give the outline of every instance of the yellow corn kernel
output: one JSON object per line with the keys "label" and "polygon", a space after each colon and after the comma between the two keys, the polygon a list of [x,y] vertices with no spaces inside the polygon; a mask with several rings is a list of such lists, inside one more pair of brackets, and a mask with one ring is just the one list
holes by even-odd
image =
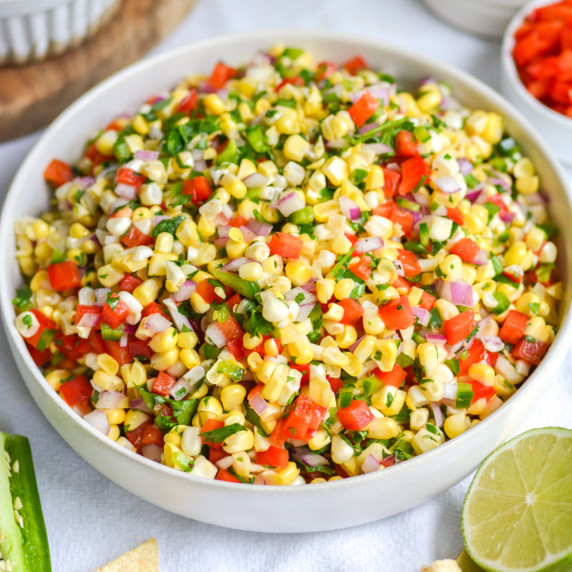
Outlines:
{"label": "yellow corn kernel", "polygon": [[158,298],[160,288],[162,284],[160,280],[156,278],[152,278],[146,280],[141,284],[133,290],[133,295],[142,306],[145,307]]}
{"label": "yellow corn kernel", "polygon": [[237,453],[251,449],[254,444],[254,434],[248,429],[235,433],[226,439],[223,444],[223,450],[230,454]]}
{"label": "yellow corn kernel", "polygon": [[199,403],[197,411],[200,419],[201,425],[204,425],[208,419],[218,419],[223,412],[223,406],[217,398],[212,396],[209,396],[202,399]]}
{"label": "yellow corn kernel", "polygon": [[118,425],[124,422],[126,416],[125,409],[111,409],[105,410],[106,417],[110,425]]}
{"label": "yellow corn kernel", "polygon": [[112,375],[107,373],[102,370],[97,370],[93,376],[93,382],[102,389],[108,391],[123,391],[125,385],[122,379],[116,375]]}
{"label": "yellow corn kernel", "polygon": [[110,130],[106,131],[99,136],[95,143],[96,149],[101,153],[105,155],[113,155],[113,147],[118,137],[117,131]]}
{"label": "yellow corn kernel", "polygon": [[339,300],[349,298],[356,284],[351,278],[345,278],[338,281],[335,285],[334,292],[334,296]]}
{"label": "yellow corn kernel", "polygon": [[356,342],[357,338],[357,331],[353,326],[349,325],[345,325],[343,333],[337,335],[335,339],[338,346],[342,349],[347,349]]}
{"label": "yellow corn kernel", "polygon": [[385,328],[385,325],[382,320],[380,316],[376,313],[368,313],[364,314],[363,319],[363,325],[365,333],[373,336],[381,334]]}
{"label": "yellow corn kernel", "polygon": [[97,355],[97,363],[100,368],[107,373],[113,375],[117,374],[119,369],[119,365],[117,361],[113,357],[106,353]]}
{"label": "yellow corn kernel", "polygon": [[515,302],[520,296],[523,290],[523,286],[522,283],[516,288],[509,284],[502,283],[497,286],[496,291],[504,293],[508,298],[510,302]]}
{"label": "yellow corn kernel", "polygon": [[394,419],[387,417],[375,417],[368,426],[367,430],[369,438],[378,439],[391,439],[397,436],[400,432],[400,427]]}
{"label": "yellow corn kernel", "polygon": [[[155,369],[159,371],[163,371],[170,368],[178,361],[179,357],[179,349],[175,347],[165,352],[158,353],[154,353],[151,359],[151,366]],[[185,351],[194,351],[192,350],[182,350]]]}
{"label": "yellow corn kernel", "polygon": [[311,346],[308,340],[305,337],[288,344],[287,343],[287,348],[290,355],[294,362],[299,365],[305,365],[311,362],[314,357],[314,351]]}
{"label": "yellow corn kernel", "polygon": [[526,292],[519,297],[515,304],[516,310],[527,315],[532,316],[537,314],[540,307],[540,297],[536,294],[532,292]]}
{"label": "yellow corn kernel", "polygon": [[327,222],[331,215],[335,214],[340,212],[339,203],[340,202],[333,200],[318,203],[313,207],[313,211],[314,217],[319,223]]}
{"label": "yellow corn kernel", "polygon": [[492,113],[488,113],[488,117],[485,129],[481,134],[481,137],[487,142],[493,145],[497,144],[501,140],[503,132],[504,124],[503,117],[499,114],[491,112]]}
{"label": "yellow corn kernel", "polygon": [[124,273],[117,270],[110,265],[102,265],[97,271],[97,275],[98,279],[102,286],[107,287],[111,287],[117,284],[121,281],[124,276]]}
{"label": "yellow corn kernel", "polygon": [[442,98],[441,94],[437,86],[433,85],[427,85],[423,87],[423,94],[417,101],[417,105],[422,112],[427,113],[436,108],[440,105]]}
{"label": "yellow corn kernel", "polygon": [[246,389],[242,385],[238,384],[232,384],[224,387],[221,391],[221,399],[224,410],[228,411],[232,411],[237,410],[242,404],[246,395]]}
{"label": "yellow corn kernel", "polygon": [[155,334],[149,343],[149,345],[154,351],[159,353],[169,351],[177,345],[178,335],[177,331],[172,327],[170,327],[162,332]]}
{"label": "yellow corn kernel", "polygon": [[284,145],[283,152],[286,158],[300,163],[304,157],[311,151],[311,144],[298,134],[294,134],[289,136]]}
{"label": "yellow corn kernel", "polygon": [[327,279],[319,279],[316,283],[316,291],[317,297],[320,302],[324,304],[328,302],[334,294],[334,290],[337,282],[333,279]]}
{"label": "yellow corn kernel", "polygon": [[447,320],[452,318],[459,314],[459,310],[451,303],[444,299],[441,298],[436,301],[434,305],[438,310],[443,320]]}
{"label": "yellow corn kernel", "polygon": [[344,180],[348,178],[349,174],[347,165],[345,161],[339,157],[333,156],[326,162],[322,168],[323,172],[331,183],[335,186],[340,186]]}
{"label": "yellow corn kernel", "polygon": [[517,178],[515,185],[517,191],[522,194],[527,195],[536,193],[539,189],[539,180],[538,176],[531,176],[529,177],[525,177]]}
{"label": "yellow corn kernel", "polygon": [[191,369],[196,366],[200,365],[201,361],[199,354],[194,349],[186,348],[180,351],[179,357],[187,369]]}
{"label": "yellow corn kernel", "polygon": [[539,339],[546,325],[545,320],[540,317],[534,317],[530,319],[530,320],[525,330],[525,336],[529,336],[534,338]]}
{"label": "yellow corn kernel", "polygon": [[464,413],[456,413],[446,418],[444,422],[444,430],[448,437],[452,438],[456,437],[467,430],[471,425],[471,421],[469,417]]}
{"label": "yellow corn kernel", "polygon": [[480,234],[486,228],[488,221],[488,211],[481,205],[472,205],[469,212],[464,217],[464,227],[471,232],[475,234]]}
{"label": "yellow corn kernel", "polygon": [[310,267],[305,261],[301,260],[289,260],[286,265],[285,270],[286,275],[291,281],[295,286],[300,286],[307,283],[312,277],[312,272]]}
{"label": "yellow corn kernel", "polygon": [[381,340],[375,339],[375,348],[381,353],[381,359],[377,360],[381,371],[386,372],[392,371],[397,358],[397,346],[394,340],[390,339]]}
{"label": "yellow corn kernel", "polygon": [[374,351],[375,349],[375,337],[369,335],[362,339],[362,340],[354,351],[354,356],[362,363],[368,360]]}
{"label": "yellow corn kernel", "polygon": [[67,370],[61,369],[57,369],[49,372],[45,375],[46,380],[53,389],[57,391],[63,382],[70,377],[70,372]]}
{"label": "yellow corn kernel", "polygon": [[224,103],[218,95],[214,94],[207,94],[203,99],[203,104],[206,111],[214,115],[220,115],[225,112],[226,108]]}
{"label": "yellow corn kernel", "polygon": [[442,444],[444,440],[443,434],[439,431],[438,435],[424,428],[423,428],[417,432],[411,440],[411,443],[417,455],[419,455],[435,448]]}
{"label": "yellow corn kernel", "polygon": [[493,386],[494,384],[495,374],[494,369],[490,366],[486,364],[479,363],[477,364],[472,364],[469,369],[469,376],[473,379],[487,386]]}
{"label": "yellow corn kernel", "polygon": [[312,378],[309,383],[309,397],[314,401],[325,408],[329,408],[335,405],[335,396],[328,381],[323,378]]}
{"label": "yellow corn kernel", "polygon": [[515,241],[509,248],[504,257],[506,267],[507,266],[516,265],[521,265],[527,254],[527,248],[525,242],[521,241]]}

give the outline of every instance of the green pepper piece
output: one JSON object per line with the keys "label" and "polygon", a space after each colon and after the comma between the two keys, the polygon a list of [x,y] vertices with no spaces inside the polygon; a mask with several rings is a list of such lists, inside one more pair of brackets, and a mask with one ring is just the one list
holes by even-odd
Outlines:
{"label": "green pepper piece", "polygon": [[230,362],[222,361],[218,363],[217,369],[217,373],[221,373],[234,380],[235,381],[241,381],[243,373],[244,370],[239,366]]}
{"label": "green pepper piece", "polygon": [[351,403],[353,399],[354,386],[353,385],[347,386],[340,389],[339,394],[339,408],[343,408],[348,407]]}
{"label": "green pepper piece", "polygon": [[292,223],[298,225],[304,225],[312,223],[314,219],[313,212],[313,207],[309,206],[306,206],[290,215],[289,220]]}
{"label": "green pepper piece", "polygon": [[240,294],[249,298],[253,298],[255,294],[260,291],[260,286],[255,282],[246,281],[235,274],[226,271],[218,270],[214,270],[213,274],[221,283],[231,288]]}
{"label": "green pepper piece", "polygon": [[224,150],[218,156],[216,160],[216,164],[231,163],[238,163],[238,149],[237,145],[235,141],[231,139],[228,143]]}
{"label": "green pepper piece", "polygon": [[497,306],[491,310],[493,314],[499,315],[506,311],[510,305],[510,302],[507,296],[502,292],[494,292],[493,295],[497,302]]}
{"label": "green pepper piece", "polygon": [[246,128],[245,131],[246,137],[249,143],[256,153],[264,153],[268,151],[268,147],[265,141],[264,134],[260,125],[255,126]]}
{"label": "green pepper piece", "polygon": [[471,384],[467,383],[457,383],[457,389],[456,408],[461,409],[465,409],[471,406],[472,401],[474,394],[473,388]]}
{"label": "green pepper piece", "polygon": [[27,438],[22,436],[0,433],[0,449],[2,453],[2,460],[0,464],[0,529],[2,533],[0,540],[0,558],[11,563],[11,570],[25,572],[51,572],[51,566],[48,541],[40,501],[29,442]]}
{"label": "green pepper piece", "polygon": [[104,340],[113,341],[118,341],[122,338],[124,331],[123,333],[124,326],[122,325],[116,329],[111,328],[107,323],[101,323],[101,335]]}
{"label": "green pepper piece", "polygon": [[412,201],[410,201],[402,197],[398,197],[396,201],[398,205],[399,206],[414,212],[418,212],[420,209],[420,205]]}

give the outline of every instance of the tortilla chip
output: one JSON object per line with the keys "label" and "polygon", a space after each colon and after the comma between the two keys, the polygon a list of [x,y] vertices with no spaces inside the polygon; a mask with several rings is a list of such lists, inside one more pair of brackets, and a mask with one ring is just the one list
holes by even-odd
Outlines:
{"label": "tortilla chip", "polygon": [[155,538],[152,538],[141,544],[112,561],[103,567],[98,568],[96,572],[159,572],[158,563],[158,546]]}

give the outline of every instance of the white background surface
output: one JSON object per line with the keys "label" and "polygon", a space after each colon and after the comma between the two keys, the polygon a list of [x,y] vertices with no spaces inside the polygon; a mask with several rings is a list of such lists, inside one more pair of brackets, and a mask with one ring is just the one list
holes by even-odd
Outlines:
{"label": "white background surface", "polygon": [[[413,572],[437,558],[456,557],[462,548],[460,517],[462,501],[470,482],[470,477],[433,500],[392,518],[347,530],[303,535],[283,535],[240,532],[202,524],[173,515],[142,501],[105,479],[70,449],[43,417],[20,379],[7,345],[4,333],[0,331],[0,430],[23,434],[30,437],[50,543],[54,572],[90,572],[151,536],[159,541],[161,572],[198,571],[329,571]],[[186,43],[217,35],[266,28],[300,28],[337,30],[386,40],[460,67],[497,89],[499,81],[499,45],[461,33],[440,22],[415,0],[235,0],[201,0],[177,30],[152,53],[159,53]],[[570,351],[562,371],[554,380],[549,393],[530,417],[522,420],[522,429],[551,425],[572,427],[572,385],[568,368],[572,364]],[[2,200],[18,166],[37,138],[36,134],[0,146],[0,192]],[[331,511],[336,511],[336,499],[332,498]]]}

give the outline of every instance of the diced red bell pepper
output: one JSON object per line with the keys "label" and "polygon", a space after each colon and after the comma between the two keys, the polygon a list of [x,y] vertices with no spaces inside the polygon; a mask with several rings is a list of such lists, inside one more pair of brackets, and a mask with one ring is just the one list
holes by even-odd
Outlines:
{"label": "diced red bell pepper", "polygon": [[167,319],[170,319],[168,315],[163,311],[161,304],[156,302],[152,302],[143,308],[141,316],[143,318],[155,313],[158,313]]}
{"label": "diced red bell pepper", "polygon": [[377,368],[371,372],[382,381],[385,385],[394,386],[392,387],[400,388],[407,376],[407,372],[396,363],[393,368],[390,372],[383,372],[378,368]]}
{"label": "diced red bell pepper", "polygon": [[191,195],[191,201],[197,205],[206,201],[212,195],[212,188],[210,183],[206,177],[202,176],[198,176],[191,179],[188,179],[183,182],[183,188],[181,192],[184,195]]}
{"label": "diced red bell pepper", "polygon": [[88,337],[88,342],[90,346],[92,352],[96,354],[106,353],[106,348],[100,332],[95,330],[96,329],[92,329]]}
{"label": "diced red bell pepper", "polygon": [[397,250],[398,255],[398,259],[401,263],[405,276],[408,277],[416,276],[421,273],[421,268],[418,261],[417,256],[412,252],[407,250],[401,249]]}
{"label": "diced red bell pepper", "polygon": [[208,279],[203,279],[197,286],[195,292],[202,297],[206,303],[211,304],[216,300],[220,300],[220,299],[215,292],[215,286],[210,283]]}
{"label": "diced red bell pepper", "polygon": [[143,446],[153,444],[159,446],[164,446],[164,438],[162,433],[158,426],[154,424],[150,424],[146,425],[141,435],[141,445]]}
{"label": "diced red bell pepper", "polygon": [[482,362],[485,356],[485,349],[483,344],[479,339],[474,339],[467,350],[460,355],[467,355],[464,359],[459,358],[459,376],[463,376],[468,374],[468,371],[471,365]]}
{"label": "diced red bell pepper", "polygon": [[423,290],[420,301],[418,305],[419,307],[424,309],[428,311],[431,311],[435,303],[436,299],[436,297],[429,293]]}
{"label": "diced red bell pepper", "polygon": [[549,347],[547,343],[539,340],[533,341],[529,341],[526,337],[522,337],[514,346],[511,352],[514,357],[524,360],[532,364],[537,365],[539,364]]}
{"label": "diced red bell pepper", "polygon": [[74,334],[64,336],[58,333],[56,344],[59,348],[60,352],[68,359],[74,362],[78,360],[91,350],[90,345],[88,341]]}
{"label": "diced red bell pepper", "polygon": [[209,461],[214,464],[215,464],[222,459],[227,457],[230,455],[229,454],[225,452],[223,448],[218,449],[210,447],[209,450]]}
{"label": "diced red bell pepper", "polygon": [[346,430],[355,431],[360,431],[370,424],[374,417],[365,401],[357,400],[353,400],[347,408],[341,408],[337,410],[337,417]]}
{"label": "diced red bell pepper", "polygon": [[235,483],[240,483],[241,481],[232,475],[228,470],[224,469],[219,469],[215,478],[215,480],[216,480]]}
{"label": "diced red bell pepper", "polygon": [[155,244],[155,238],[149,235],[144,233],[137,228],[133,223],[129,229],[128,234],[121,236],[121,241],[127,248],[131,248],[139,246],[151,246]]}
{"label": "diced red bell pepper", "polygon": [[139,278],[130,274],[126,274],[119,284],[120,291],[125,291],[129,293],[133,293],[133,292],[143,281]]}
{"label": "diced red bell pepper", "polygon": [[413,133],[406,130],[402,130],[397,133],[396,139],[396,155],[399,157],[411,157],[418,154],[418,145],[414,137]]}
{"label": "diced red bell pepper", "polygon": [[392,220],[394,216],[397,211],[397,205],[394,200],[389,200],[377,206],[373,210],[373,214],[379,216]]}
{"label": "diced red bell pepper", "polygon": [[138,450],[141,448],[143,435],[147,427],[153,423],[150,418],[131,431],[126,431],[125,435],[132,445]]}
{"label": "diced red bell pepper", "polygon": [[233,227],[238,228],[247,224],[247,219],[241,215],[235,214],[229,219],[228,224]]}
{"label": "diced red bell pepper", "polygon": [[404,277],[398,276],[396,280],[390,285],[397,289],[399,294],[409,293],[413,287],[411,282],[407,281]]}
{"label": "diced red bell pepper", "polygon": [[128,345],[128,349],[130,356],[131,354],[132,359],[143,358],[149,359],[153,356],[154,352],[149,345],[149,340],[140,340],[133,335],[129,335]]}
{"label": "diced red bell pepper", "polygon": [[59,187],[74,179],[74,174],[70,165],[57,159],[53,159],[46,168],[44,172],[44,178],[49,184],[55,188]]}
{"label": "diced red bell pepper", "polygon": [[116,294],[111,294],[109,297],[111,300],[112,305],[110,305],[109,300],[104,303],[101,315],[101,321],[108,324],[111,328],[116,329],[122,324],[124,323],[129,314],[129,308],[125,302]]}
{"label": "diced red bell pepper", "polygon": [[402,178],[397,192],[401,195],[406,195],[411,192],[412,192],[421,184],[427,183],[430,177],[431,172],[430,168],[420,154],[406,160],[401,164],[402,172]]}
{"label": "diced red bell pepper", "polygon": [[499,336],[504,342],[511,344],[516,344],[524,335],[528,321],[528,316],[525,314],[514,310],[510,310],[507,315],[500,329]]}
{"label": "diced red bell pepper", "polygon": [[107,353],[117,361],[120,366],[129,363],[131,363],[132,359],[128,347],[122,347],[118,341],[107,340],[103,340]]}
{"label": "diced red bell pepper", "polygon": [[349,60],[343,64],[343,68],[347,71],[352,75],[356,74],[360,71],[368,68],[368,65],[364,58],[361,55],[357,55]]}
{"label": "diced red bell pepper", "polygon": [[327,413],[327,409],[316,403],[304,394],[300,394],[296,400],[289,415],[286,419],[281,433],[287,438],[291,438],[308,441],[311,437],[318,429]]}
{"label": "diced red bell pepper", "polygon": [[445,321],[445,331],[448,343],[452,346],[460,342],[469,336],[475,327],[474,310],[469,309]]}
{"label": "diced red bell pepper", "polygon": [[48,348],[43,351],[40,351],[30,344],[26,343],[27,348],[32,358],[37,366],[41,367],[50,362],[52,358],[51,350]]}
{"label": "diced red bell pepper", "polygon": [[[387,167],[383,166],[382,168],[384,175],[384,184],[383,191],[386,198],[390,198],[396,195],[398,191],[401,182],[402,176],[401,172],[391,169]],[[378,214],[374,210],[374,214]],[[391,217],[386,216],[387,219]],[[385,216],[384,214],[379,216]]]}
{"label": "diced red bell pepper", "polygon": [[47,270],[51,287],[55,290],[59,292],[74,288],[77,288],[81,286],[81,277],[77,265],[73,262],[68,260],[48,265]]}
{"label": "diced red bell pepper", "polygon": [[388,329],[393,330],[404,329],[409,327],[414,323],[415,317],[411,308],[409,300],[407,296],[401,296],[401,297],[386,303],[379,307],[379,313],[384,323]]}
{"label": "diced red bell pepper", "polygon": [[207,83],[212,89],[217,90],[221,89],[226,83],[230,79],[236,76],[237,70],[220,62],[218,62],[215,66],[209,78]]}
{"label": "diced red bell pepper", "polygon": [[199,98],[197,90],[195,88],[191,88],[188,95],[183,98],[177,107],[177,111],[183,113],[187,113],[197,109],[198,105]]}
{"label": "diced red bell pepper", "polygon": [[34,308],[30,310],[34,315],[39,323],[39,327],[37,332],[32,336],[26,339],[25,341],[40,351],[44,351],[45,349],[49,349],[49,344],[45,344],[45,347],[39,349],[38,346],[42,337],[47,330],[51,330],[54,334],[57,328],[57,327],[55,322],[48,318],[41,312]]}
{"label": "diced red bell pepper", "polygon": [[326,378],[329,383],[332,390],[334,394],[337,394],[339,391],[344,385],[343,381],[339,378],[335,378],[330,376],[326,376]]}
{"label": "diced red bell pepper", "polygon": [[462,212],[456,207],[447,207],[447,217],[453,221],[460,225],[464,225],[464,218]]}
{"label": "diced red bell pepper", "polygon": [[319,82],[330,77],[334,72],[338,70],[338,66],[334,63],[329,61],[323,61],[318,63],[316,71],[315,80],[317,82]]}
{"label": "diced red bell pepper", "polygon": [[97,147],[95,142],[93,142],[86,151],[85,156],[91,162],[92,166],[92,174],[94,169],[94,168],[112,159],[112,157],[104,154],[98,151]]}
{"label": "diced red bell pepper", "polygon": [[238,340],[242,340],[244,335],[244,331],[233,316],[231,315],[223,322],[214,322],[216,326],[221,333],[227,341]]}
{"label": "diced red bell pepper", "polygon": [[292,436],[290,432],[287,434],[283,431],[286,420],[284,419],[279,419],[274,429],[268,438],[271,445],[277,447],[283,447],[285,442],[288,438]]}
{"label": "diced red bell pepper", "polygon": [[305,84],[303,79],[299,76],[295,76],[288,78],[284,78],[274,89],[275,93],[279,93],[282,88],[287,85],[292,84],[290,85],[304,86]]}
{"label": "diced red bell pepper", "polygon": [[278,232],[273,234],[268,244],[270,251],[272,255],[278,255],[290,259],[296,259],[300,258],[301,252],[303,245],[303,240],[299,237],[286,233]]}
{"label": "diced red bell pepper", "polygon": [[135,187],[138,189],[145,183],[146,177],[142,175],[138,175],[131,169],[124,167],[118,169],[116,176],[116,182],[118,183],[127,185]]}
{"label": "diced red bell pepper", "polygon": [[168,396],[170,391],[175,383],[176,383],[176,379],[172,376],[163,371],[160,371],[154,381],[152,387],[152,392],[164,396]]}
{"label": "diced red bell pepper", "polygon": [[393,216],[393,220],[394,224],[399,224],[405,236],[407,237],[411,236],[413,229],[413,214],[405,209],[397,209]]}
{"label": "diced red bell pepper", "polygon": [[363,94],[348,110],[348,112],[357,127],[363,126],[372,115],[379,107],[379,102],[367,89]]}
{"label": "diced red bell pepper", "polygon": [[308,385],[309,381],[310,364],[297,364],[292,362],[288,365],[292,368],[302,373],[301,385]]}
{"label": "diced red bell pepper", "polygon": [[479,252],[480,248],[475,241],[469,238],[462,238],[453,245],[450,250],[450,253],[459,256],[464,262],[472,263]]}
{"label": "diced red bell pepper", "polygon": [[102,311],[102,307],[98,306],[90,306],[78,304],[76,308],[76,314],[74,323],[77,327],[84,315],[89,314],[94,314],[100,316]]}
{"label": "diced red bell pepper", "polygon": [[244,358],[242,341],[243,340],[239,339],[228,341],[226,347],[233,357],[238,361]]}
{"label": "diced red bell pepper", "polygon": [[364,256],[357,261],[348,265],[348,269],[354,274],[360,278],[365,281],[370,277],[372,271],[371,264],[371,258],[368,256]]}
{"label": "diced red bell pepper", "polygon": [[485,385],[477,381],[473,380],[467,380],[468,383],[470,383],[473,389],[473,394],[472,403],[476,402],[480,399],[485,398],[487,401],[491,401],[496,396],[496,392],[494,387]]}
{"label": "diced red bell pepper", "polygon": [[[213,419],[207,419],[203,426],[201,430],[201,434],[210,431],[214,430],[219,429],[224,426],[224,422]],[[202,439],[204,444],[205,444],[212,448],[218,448],[218,449],[222,448],[223,443],[218,443],[206,441],[203,437]]]}
{"label": "diced red bell pepper", "polygon": [[364,313],[364,310],[362,306],[357,300],[351,298],[346,298],[335,303],[343,307],[344,313],[340,322],[341,323],[347,325],[355,325],[362,317]]}
{"label": "diced red bell pepper", "polygon": [[259,465],[272,467],[275,468],[283,468],[289,463],[289,454],[286,449],[273,446],[271,446],[265,451],[260,451],[256,453],[256,461]]}
{"label": "diced red bell pepper", "polygon": [[93,388],[85,376],[81,375],[77,375],[70,380],[63,383],[59,389],[60,394],[69,406],[73,407],[82,402],[91,398],[93,392]]}

